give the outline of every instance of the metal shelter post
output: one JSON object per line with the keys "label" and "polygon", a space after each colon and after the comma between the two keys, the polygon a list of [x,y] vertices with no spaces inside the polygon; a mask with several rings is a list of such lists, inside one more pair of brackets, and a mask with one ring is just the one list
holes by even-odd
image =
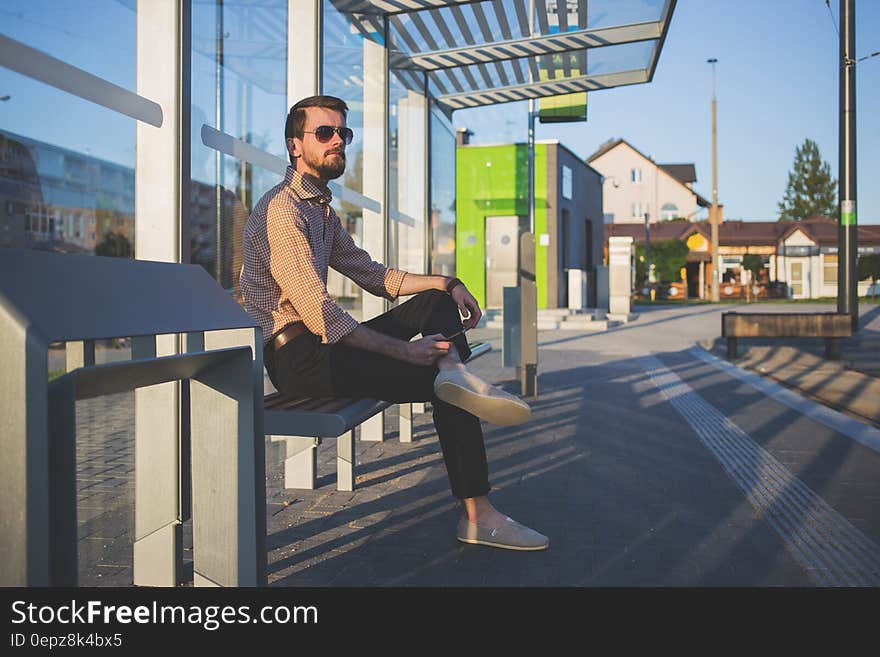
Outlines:
{"label": "metal shelter post", "polygon": [[852,331],[858,331],[858,292],[857,259],[858,248],[856,200],[856,127],[855,30],[855,0],[840,0],[840,57],[839,92],[840,106],[839,129],[839,200],[840,204],[838,278],[838,312],[852,316]]}
{"label": "metal shelter post", "polygon": [[520,239],[520,253],[519,286],[521,293],[521,343],[520,358],[521,366],[520,373],[522,396],[537,396],[537,367],[538,359],[537,336],[537,292],[535,268],[535,240],[534,233],[529,232],[522,235]]}

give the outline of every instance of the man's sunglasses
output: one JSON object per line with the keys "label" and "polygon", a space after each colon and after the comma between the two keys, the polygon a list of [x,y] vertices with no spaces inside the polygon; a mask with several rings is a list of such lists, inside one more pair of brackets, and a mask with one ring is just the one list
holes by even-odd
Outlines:
{"label": "man's sunglasses", "polygon": [[303,131],[303,132],[315,134],[317,141],[321,143],[326,143],[330,141],[335,133],[347,144],[350,144],[353,138],[353,131],[347,127],[340,127],[326,126],[318,126],[315,131]]}

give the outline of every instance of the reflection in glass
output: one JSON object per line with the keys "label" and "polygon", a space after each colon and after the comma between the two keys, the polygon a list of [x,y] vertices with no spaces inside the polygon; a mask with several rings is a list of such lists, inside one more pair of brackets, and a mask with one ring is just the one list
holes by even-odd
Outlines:
{"label": "reflection in glass", "polygon": [[[134,256],[135,218],[134,195],[136,120],[0,67],[0,246],[130,258]],[[76,490],[78,578],[82,586],[126,586],[132,583],[134,394],[128,393],[78,401],[76,405]],[[4,35],[128,90],[136,90],[136,17],[134,0],[4,0],[0,5],[0,21]],[[131,354],[123,341],[96,341],[96,363],[130,358]],[[47,376],[50,380],[62,374],[67,366],[63,342],[49,347]],[[95,289],[107,282],[94,281]]]}
{"label": "reflection in glass", "polygon": [[242,263],[242,237],[245,224],[255,202],[280,180],[277,174],[223,154],[204,145],[201,139],[201,125],[207,125],[287,160],[283,131],[286,116],[287,0],[204,0],[193,2],[192,31],[192,72],[190,230],[190,258],[192,263],[201,265],[240,301],[238,281]]}
{"label": "reflection in glass", "polygon": [[[322,89],[324,94],[339,97],[348,105],[347,126],[354,130],[354,140],[346,149],[346,171],[337,182],[347,189],[364,194],[364,70],[365,34],[372,29],[362,24],[360,16],[340,13],[330,0],[324,0],[322,23]],[[344,309],[357,319],[362,319],[362,290],[349,279],[331,269],[328,273],[328,291]],[[331,205],[358,246],[363,246],[364,215],[362,207],[335,197]],[[382,254],[370,254],[377,260],[382,261]]]}
{"label": "reflection in glass", "polygon": [[92,157],[9,132],[0,132],[0,246],[123,257],[133,257],[134,233],[134,169]]}
{"label": "reflection in glass", "polygon": [[389,266],[415,273],[423,273],[426,266],[424,257],[425,225],[425,158],[424,147],[427,127],[425,119],[424,77],[393,69],[390,77],[389,138]]}
{"label": "reflection in glass", "polygon": [[430,116],[430,243],[430,273],[455,277],[455,259],[456,195],[456,145],[455,136],[450,123],[440,111],[432,109]]}
{"label": "reflection in glass", "polygon": [[[0,195],[0,246],[126,257],[134,257],[134,184],[135,120],[4,68],[0,68]],[[43,0],[5,0],[0,8],[4,35],[127,89],[135,89],[135,16],[133,4],[111,0]]]}

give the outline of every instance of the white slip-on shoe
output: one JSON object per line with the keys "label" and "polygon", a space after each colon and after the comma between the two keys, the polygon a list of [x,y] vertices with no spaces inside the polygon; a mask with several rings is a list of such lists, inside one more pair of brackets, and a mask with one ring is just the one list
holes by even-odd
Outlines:
{"label": "white slip-on shoe", "polygon": [[486,382],[479,377],[463,369],[440,370],[434,382],[434,391],[439,399],[462,409],[493,424],[504,426],[524,423],[531,418],[531,408],[525,401]]}
{"label": "white slip-on shoe", "polygon": [[549,538],[507,517],[505,522],[500,527],[492,529],[469,522],[467,516],[463,515],[458,523],[457,534],[458,540],[465,543],[483,545],[505,549],[524,551],[534,551],[549,548]]}

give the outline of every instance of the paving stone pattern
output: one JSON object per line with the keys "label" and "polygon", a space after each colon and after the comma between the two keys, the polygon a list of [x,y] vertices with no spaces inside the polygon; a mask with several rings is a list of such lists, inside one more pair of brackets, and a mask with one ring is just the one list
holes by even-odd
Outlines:
{"label": "paving stone pattern", "polygon": [[[873,545],[880,544],[880,455],[781,404],[689,353],[696,342],[717,337],[724,306],[639,308],[636,322],[588,335],[553,330],[540,332],[539,394],[529,424],[500,428],[483,423],[494,503],[501,511],[551,537],[549,551],[526,553],[460,544],[454,537],[460,508],[452,496],[430,413],[416,416],[413,444],[401,444],[397,438],[397,414],[388,411],[384,443],[357,442],[356,491],[335,490],[336,441],[327,439],[318,449],[318,489],[311,491],[284,489],[282,465],[267,468],[268,570],[271,587],[499,586],[503,587],[666,586],[815,586],[815,578],[796,561],[780,537],[646,373],[643,356],[652,355],[720,413],[859,529]],[[133,394],[79,402],[78,486],[81,584],[124,586],[131,585],[131,526],[133,443]],[[475,372],[512,392],[520,391],[512,368],[503,368],[499,329],[474,329],[470,338],[491,340],[494,350],[471,365]],[[185,557],[191,563],[191,534],[185,524]]]}

